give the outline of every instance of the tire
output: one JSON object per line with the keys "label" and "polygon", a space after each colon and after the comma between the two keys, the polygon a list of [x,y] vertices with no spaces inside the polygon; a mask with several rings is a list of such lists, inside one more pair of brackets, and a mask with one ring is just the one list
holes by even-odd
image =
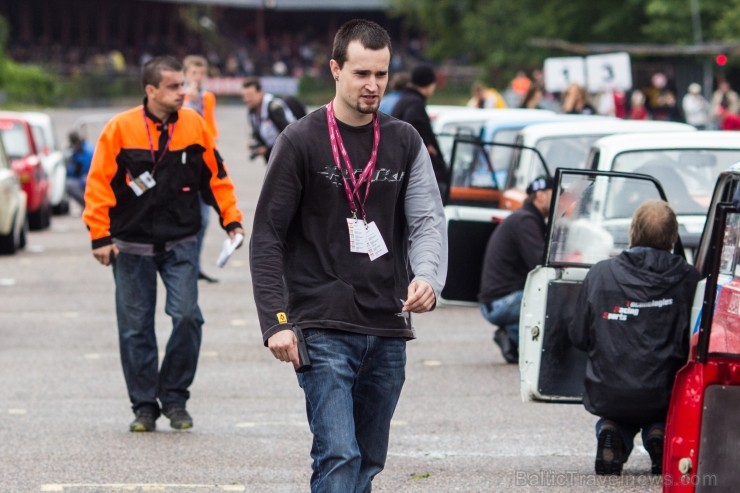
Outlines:
{"label": "tire", "polygon": [[9,232],[7,235],[0,235],[0,255],[11,255],[16,253],[17,245],[16,245],[14,236],[15,230],[15,219],[14,219]]}
{"label": "tire", "polygon": [[51,208],[48,203],[43,206],[37,211],[28,214],[28,222],[30,230],[36,231],[41,230],[48,228],[50,224],[51,212]]}
{"label": "tire", "polygon": [[69,206],[69,200],[65,193],[64,198],[57,205],[53,207],[53,215],[67,215],[70,209]]}
{"label": "tire", "polygon": [[25,249],[27,242],[27,236],[29,228],[27,218],[24,218],[24,223],[22,228],[21,229],[19,237],[18,249]]}

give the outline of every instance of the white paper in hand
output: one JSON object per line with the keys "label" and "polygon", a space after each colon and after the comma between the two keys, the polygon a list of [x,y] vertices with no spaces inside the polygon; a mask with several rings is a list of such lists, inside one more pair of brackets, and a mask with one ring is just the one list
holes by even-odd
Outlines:
{"label": "white paper in hand", "polygon": [[233,239],[227,238],[224,242],[222,249],[217,260],[217,265],[220,269],[225,265],[235,250],[242,244],[244,237],[242,234],[236,234]]}

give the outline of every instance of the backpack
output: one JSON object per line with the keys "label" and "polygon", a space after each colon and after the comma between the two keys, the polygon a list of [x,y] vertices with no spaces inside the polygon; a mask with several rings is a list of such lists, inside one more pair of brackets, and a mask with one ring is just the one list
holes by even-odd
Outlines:
{"label": "backpack", "polygon": [[284,101],[290,110],[293,114],[296,120],[300,119],[307,114],[307,108],[300,100],[293,96],[285,95],[287,96],[280,96],[279,98]]}

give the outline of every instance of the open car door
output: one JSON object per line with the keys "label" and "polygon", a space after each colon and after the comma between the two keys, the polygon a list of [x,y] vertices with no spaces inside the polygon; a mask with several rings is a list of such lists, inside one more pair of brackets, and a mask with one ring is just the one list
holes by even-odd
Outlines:
{"label": "open car door", "polygon": [[[448,304],[478,305],[477,298],[487,243],[494,230],[511,212],[500,208],[503,186],[509,163],[500,158],[504,154],[497,152],[504,147],[508,150],[522,146],[507,143],[487,142],[471,135],[455,134],[452,146],[450,165],[450,186],[444,199],[448,233],[448,255],[449,259],[446,283],[441,293],[440,302]],[[547,168],[543,161],[543,172],[549,175]]]}
{"label": "open car door", "polygon": [[[583,280],[591,266],[600,261],[619,254],[628,247],[629,229],[633,213],[644,200],[651,199],[667,199],[658,181],[646,175],[571,169],[556,169],[543,263],[529,273],[523,295],[520,320],[519,343],[520,390],[523,401],[580,402],[583,396],[586,359],[586,353],[574,348],[570,342],[567,329],[572,319]],[[674,250],[678,254],[683,255],[680,237]]]}
{"label": "open car door", "polygon": [[740,304],[740,211],[729,202],[740,181],[740,168],[736,167],[719,176],[697,255],[697,267],[706,277],[706,288],[697,287],[697,297],[703,301],[693,335],[689,361],[676,375],[666,424],[663,470],[664,474],[663,493],[737,492],[740,481],[740,470],[737,466],[737,445],[740,441]]}

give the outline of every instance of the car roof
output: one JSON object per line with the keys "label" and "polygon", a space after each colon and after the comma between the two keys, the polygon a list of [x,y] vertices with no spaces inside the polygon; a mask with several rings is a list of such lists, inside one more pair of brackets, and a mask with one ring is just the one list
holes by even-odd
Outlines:
{"label": "car roof", "polygon": [[596,141],[592,146],[592,150],[598,150],[600,154],[599,162],[607,158],[609,162],[618,154],[630,151],[680,149],[740,149],[740,134],[732,131],[690,131],[688,132],[659,132],[647,134],[622,134],[606,136]]}
{"label": "car roof", "polygon": [[22,112],[21,114],[23,118],[25,118],[30,123],[38,125],[48,125],[52,120],[48,114],[40,112]]}
{"label": "car roof", "polygon": [[555,115],[553,111],[545,110],[509,109],[483,109],[464,107],[446,107],[448,108],[438,112],[428,111],[433,126],[436,130],[445,125],[454,124],[458,123],[462,124],[474,122],[483,124],[492,121],[506,120],[528,118],[538,119],[550,117]]}
{"label": "car roof", "polygon": [[645,121],[627,120],[616,118],[605,118],[601,119],[593,119],[589,121],[570,121],[566,123],[562,121],[554,122],[545,122],[529,125],[521,130],[521,144],[529,146],[533,146],[542,139],[552,137],[608,135],[619,133],[644,132],[691,132],[697,130],[692,126],[684,123],[661,121]]}
{"label": "car roof", "polygon": [[522,114],[514,118],[503,119],[500,121],[493,120],[487,121],[484,127],[483,136],[484,140],[490,140],[491,134],[499,130],[514,129],[519,130],[533,125],[548,124],[560,122],[573,122],[585,120],[592,121],[605,119],[610,117],[594,115],[579,115],[561,114],[555,113],[551,115],[538,113],[529,115]]}
{"label": "car roof", "polygon": [[27,119],[23,115],[23,114],[19,112],[7,111],[0,111],[0,119],[5,120],[10,120],[22,122],[26,122],[27,124]]}

